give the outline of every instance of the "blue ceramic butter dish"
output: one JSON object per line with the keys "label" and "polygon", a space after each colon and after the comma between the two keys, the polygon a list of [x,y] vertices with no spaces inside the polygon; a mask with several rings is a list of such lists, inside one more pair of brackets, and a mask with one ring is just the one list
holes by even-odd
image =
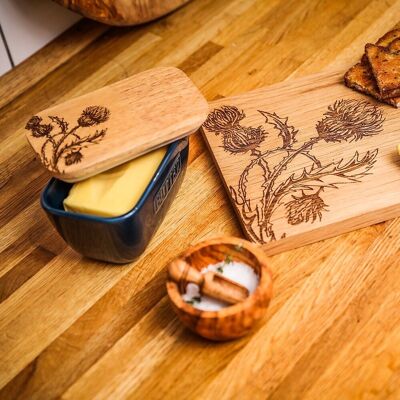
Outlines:
{"label": "blue ceramic butter dish", "polygon": [[[39,112],[28,120],[23,130],[37,158],[53,177],[41,194],[41,204],[55,228],[69,245],[84,256],[113,263],[127,263],[137,258],[144,250],[165,216],[182,182],[188,159],[189,135],[197,131],[208,115],[208,103],[190,79],[181,70],[170,67],[162,67],[143,72],[92,92]],[[124,175],[127,183],[132,181],[132,202],[125,181],[118,180],[118,167],[138,159],[136,172]],[[161,148],[166,149],[165,156],[161,154],[149,172],[148,165],[137,158]],[[95,184],[89,179],[100,174]],[[83,181],[71,191],[72,184]]]}
{"label": "blue ceramic butter dish", "polygon": [[[65,211],[63,205],[63,200],[67,197],[72,184],[53,178],[44,189],[41,196],[41,206],[58,232],[71,247],[84,256],[114,263],[126,263],[134,260],[143,252],[163,220],[182,182],[187,165],[189,145],[188,138],[184,138],[169,145],[166,153],[154,176],[136,205],[132,210],[121,216],[108,218]],[[132,182],[132,187],[136,183]]]}

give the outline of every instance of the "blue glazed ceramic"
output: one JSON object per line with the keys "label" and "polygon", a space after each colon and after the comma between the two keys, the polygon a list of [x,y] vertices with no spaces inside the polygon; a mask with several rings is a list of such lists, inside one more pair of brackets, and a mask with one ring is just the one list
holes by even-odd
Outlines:
{"label": "blue glazed ceramic", "polygon": [[133,261],[142,253],[164,218],[182,182],[187,165],[189,144],[188,137],[175,142],[170,145],[164,158],[151,181],[136,206],[130,212],[118,217],[108,218],[69,212],[64,210],[63,201],[68,194],[72,184],[53,179],[48,183],[41,195],[41,204],[55,228],[67,243],[78,252],[87,257],[114,263],[125,263]]}

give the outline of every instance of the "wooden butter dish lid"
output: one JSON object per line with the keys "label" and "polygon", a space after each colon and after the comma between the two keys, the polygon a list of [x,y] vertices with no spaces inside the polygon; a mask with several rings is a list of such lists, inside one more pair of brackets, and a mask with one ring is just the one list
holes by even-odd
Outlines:
{"label": "wooden butter dish lid", "polygon": [[170,67],[164,67],[146,71],[90,93],[42,111],[31,118],[25,126],[28,141],[44,166],[55,177],[67,182],[74,182],[82,180],[128,161],[150,151],[193,133],[198,129],[207,117],[208,105],[205,99],[189,78],[181,70]]}

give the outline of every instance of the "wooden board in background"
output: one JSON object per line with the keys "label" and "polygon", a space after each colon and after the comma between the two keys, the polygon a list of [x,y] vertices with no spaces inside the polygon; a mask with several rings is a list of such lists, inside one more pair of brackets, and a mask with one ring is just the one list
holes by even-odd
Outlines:
{"label": "wooden board in background", "polygon": [[204,134],[246,235],[253,241],[263,244],[269,255],[392,218],[400,214],[400,158],[396,152],[396,146],[400,141],[400,111],[349,89],[342,84],[342,73],[331,72],[314,75],[246,93],[235,97],[220,99],[212,103],[212,109],[204,126]]}

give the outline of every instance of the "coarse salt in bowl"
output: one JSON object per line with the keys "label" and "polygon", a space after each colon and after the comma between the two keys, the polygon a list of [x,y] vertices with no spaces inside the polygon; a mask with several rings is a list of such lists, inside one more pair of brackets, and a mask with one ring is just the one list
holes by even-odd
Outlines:
{"label": "coarse salt in bowl", "polygon": [[267,265],[267,258],[259,246],[242,239],[231,237],[224,237],[205,241],[190,248],[180,257],[193,267],[200,271],[205,268],[218,268],[219,264],[225,262],[228,256],[232,263],[244,264],[252,268],[258,278],[258,283],[254,291],[242,302],[232,305],[222,307],[217,310],[203,309],[197,309],[184,298],[187,292],[187,285],[183,293],[181,292],[178,284],[169,278],[167,282],[167,291],[174,310],[183,324],[196,333],[206,338],[219,341],[237,338],[247,334],[265,314],[272,296],[272,275]]}
{"label": "coarse salt in bowl", "polygon": [[[259,279],[253,268],[242,262],[238,262],[230,259],[228,256],[225,260],[215,264],[211,264],[201,269],[200,273],[204,274],[210,271],[211,272],[217,273],[241,285],[247,289],[250,295],[254,292],[258,285]],[[229,306],[229,304],[200,293],[200,289],[197,284],[189,283],[186,286],[186,291],[182,296],[185,302],[192,305],[194,308],[206,311],[216,311]]]}

